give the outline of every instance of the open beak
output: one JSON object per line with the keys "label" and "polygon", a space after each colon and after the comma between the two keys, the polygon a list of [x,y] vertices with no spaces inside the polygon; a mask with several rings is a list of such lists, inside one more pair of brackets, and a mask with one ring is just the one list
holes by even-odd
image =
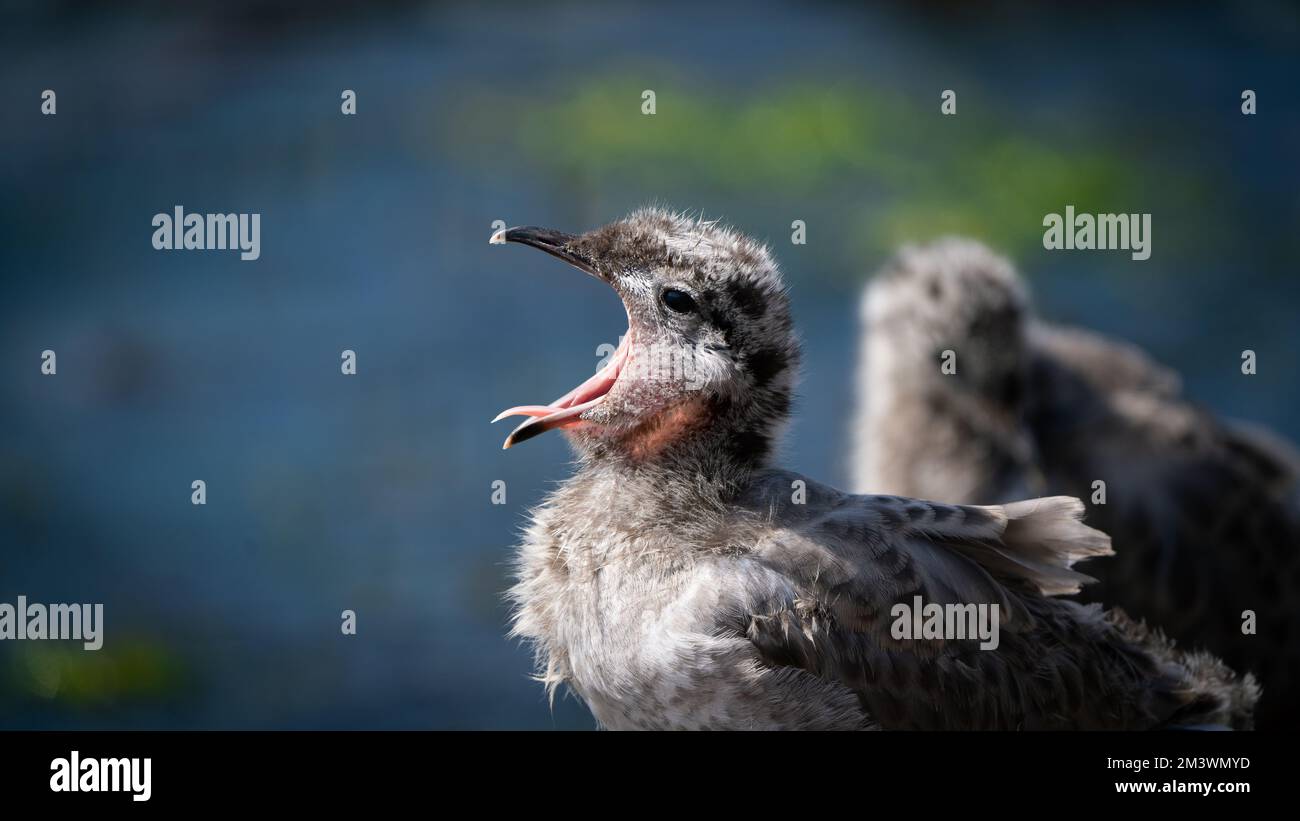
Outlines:
{"label": "open beak", "polygon": [[[625,334],[610,361],[594,375],[561,397],[545,405],[525,405],[509,408],[493,419],[493,423],[509,416],[530,416],[509,435],[503,445],[503,450],[552,429],[572,428],[587,424],[580,415],[601,403],[615,383],[628,360],[631,338],[630,330]],[[492,244],[516,242],[540,249],[599,279],[609,281],[598,272],[592,260],[574,246],[575,235],[549,229],[533,227],[516,227],[496,231],[489,240]]]}

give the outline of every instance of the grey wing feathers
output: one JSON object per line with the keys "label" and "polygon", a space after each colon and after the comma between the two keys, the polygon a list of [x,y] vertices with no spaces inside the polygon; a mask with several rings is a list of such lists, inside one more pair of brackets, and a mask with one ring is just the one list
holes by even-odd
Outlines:
{"label": "grey wing feathers", "polygon": [[[1080,559],[1109,552],[1108,539],[1080,522],[1081,505],[1070,498],[1043,499],[999,507],[953,506],[889,496],[848,496],[810,482],[805,505],[789,503],[789,476],[773,481],[751,501],[766,521],[751,555],[786,580],[792,593],[785,599],[758,603],[744,632],[767,664],[799,667],[854,689],[870,717],[885,727],[1149,727],[1184,707],[1177,666],[1168,669],[1125,641],[1097,609],[1043,596],[1073,588],[1087,579],[1070,568]],[[894,604],[911,602],[917,594],[928,604],[998,604],[1002,608],[1000,647],[981,651],[978,640],[893,637],[890,628]]]}
{"label": "grey wing feathers", "polygon": [[1000,507],[1007,521],[1002,538],[1005,547],[997,552],[1000,559],[1014,562],[1014,566],[1003,568],[1004,575],[1014,578],[1018,576],[1033,584],[1043,595],[1066,595],[1079,592],[1083,584],[1094,582],[1093,578],[1073,570],[1074,563],[1090,558],[1113,555],[1110,538],[1104,533],[1082,523],[1084,504],[1075,497],[1056,496],[1009,503]]}
{"label": "grey wing feathers", "polygon": [[882,608],[916,594],[936,603],[998,603],[1009,616],[1020,609],[1008,589],[1051,595],[1075,592],[1092,578],[1071,569],[1081,559],[1111,554],[1108,536],[1081,523],[1083,504],[1069,497],[1044,498],[1000,506],[951,505],[901,497],[848,495],[806,480],[809,495],[804,505],[785,502],[788,480],[777,481],[766,510],[770,521],[769,536],[758,546],[757,555],[791,577],[834,592],[834,607],[852,623],[875,624]]}
{"label": "grey wing feathers", "polygon": [[1079,522],[1082,505],[1066,496],[991,507],[951,505],[899,497],[847,495],[805,479],[808,490],[805,504],[789,503],[785,477],[770,484],[772,492],[758,507],[765,511],[768,526],[753,555],[809,594],[808,614],[830,619],[843,628],[869,632],[888,645],[889,610],[897,601],[911,603],[913,595],[937,604],[998,603],[1009,627],[1026,616],[1015,591],[1051,594],[1070,592],[1092,579],[1070,568],[1079,559],[1109,553],[1109,538]]}

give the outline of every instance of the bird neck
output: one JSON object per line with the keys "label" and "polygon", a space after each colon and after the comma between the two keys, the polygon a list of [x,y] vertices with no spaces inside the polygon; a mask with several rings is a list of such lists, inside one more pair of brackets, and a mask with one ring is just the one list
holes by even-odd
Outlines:
{"label": "bird neck", "polygon": [[784,417],[760,419],[756,408],[715,397],[664,411],[619,437],[579,443],[579,452],[584,465],[623,474],[631,478],[651,477],[654,481],[723,489],[743,487],[751,473],[768,465],[775,438],[784,422]]}

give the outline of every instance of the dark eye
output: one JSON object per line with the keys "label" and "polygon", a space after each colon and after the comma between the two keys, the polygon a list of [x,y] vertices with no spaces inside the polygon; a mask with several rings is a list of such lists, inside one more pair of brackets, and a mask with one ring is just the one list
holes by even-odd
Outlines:
{"label": "dark eye", "polygon": [[664,290],[661,296],[662,301],[670,310],[680,313],[689,313],[696,310],[696,306],[693,299],[690,295],[683,291],[676,289],[669,288]]}

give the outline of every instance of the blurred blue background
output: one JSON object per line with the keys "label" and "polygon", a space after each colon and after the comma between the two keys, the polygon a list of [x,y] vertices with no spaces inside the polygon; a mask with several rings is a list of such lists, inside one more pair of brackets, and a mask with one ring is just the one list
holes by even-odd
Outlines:
{"label": "blurred blue background", "polygon": [[[104,602],[105,649],[36,641],[0,643],[0,726],[48,728],[591,728],[593,719],[572,697],[548,706],[525,649],[504,638],[506,565],[525,511],[570,470],[563,437],[549,435],[502,453],[508,426],[487,424],[500,408],[558,397],[597,366],[597,345],[616,342],[625,321],[614,294],[541,254],[487,245],[493,220],[583,231],[651,201],[724,219],[772,243],[789,280],[808,355],[797,416],[783,454],[789,466],[842,484],[858,290],[899,242],[964,231],[1012,255],[1029,278],[1044,314],[1132,339],[1183,373],[1190,395],[1212,408],[1299,436],[1300,181],[1300,16],[1294,3],[1251,2],[1170,17],[1126,3],[1048,11],[1026,5],[787,3],[340,4],[4,3],[0,44],[0,601]],[[1081,211],[1152,212],[1153,256],[1140,264],[1124,253],[1044,252],[1041,219],[1070,203]],[[191,212],[260,212],[262,259],[241,263],[236,252],[153,251],[151,217],[181,204]],[[1239,379],[1241,349],[1259,352],[1259,376]],[[940,90],[957,90],[958,116],[939,116]],[[40,376],[40,351],[58,352],[58,376]],[[40,91],[57,90],[58,115],[40,116]],[[1240,115],[1241,89],[1258,92],[1258,115]],[[358,352],[358,376],[340,375],[341,350]],[[340,635],[341,610],[358,612],[358,636]],[[357,90],[358,115],[340,114],[341,90]],[[192,480],[208,482],[208,505],[190,505]],[[807,221],[808,245],[789,244],[793,219]],[[642,90],[656,90],[657,114],[641,115]],[[495,479],[507,482],[507,505],[490,504]]]}

